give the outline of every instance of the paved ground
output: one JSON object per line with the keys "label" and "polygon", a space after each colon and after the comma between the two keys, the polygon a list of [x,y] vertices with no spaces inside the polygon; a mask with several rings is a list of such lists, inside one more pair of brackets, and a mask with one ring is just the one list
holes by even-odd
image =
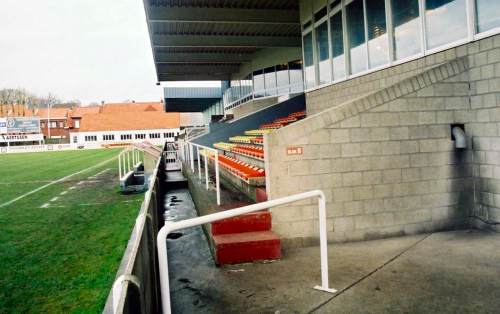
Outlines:
{"label": "paved ground", "polygon": [[[315,247],[283,251],[283,259],[275,262],[236,265],[217,268],[213,262],[201,227],[183,231],[184,235],[177,240],[168,240],[173,313],[399,313],[500,313],[500,234],[469,230],[429,234],[374,241],[329,245],[330,282],[339,292],[334,295],[314,290],[313,286],[320,283],[319,248]],[[181,200],[168,212],[177,220],[195,216],[194,206],[187,190],[177,190],[169,193],[168,197],[175,195]]]}

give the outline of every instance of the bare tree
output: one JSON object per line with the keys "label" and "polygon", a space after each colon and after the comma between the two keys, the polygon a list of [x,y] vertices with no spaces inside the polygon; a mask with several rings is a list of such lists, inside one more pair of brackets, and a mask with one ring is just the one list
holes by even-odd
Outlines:
{"label": "bare tree", "polygon": [[4,89],[0,90],[0,103],[5,104],[12,104],[13,102],[14,90],[12,89]]}

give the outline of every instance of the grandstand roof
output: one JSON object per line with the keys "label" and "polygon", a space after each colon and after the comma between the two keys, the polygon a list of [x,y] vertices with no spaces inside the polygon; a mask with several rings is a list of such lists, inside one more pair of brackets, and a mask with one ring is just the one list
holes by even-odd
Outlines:
{"label": "grandstand roof", "polygon": [[79,130],[80,132],[103,131],[115,131],[138,130],[164,129],[171,128],[180,128],[180,113],[166,113],[162,111],[145,111],[140,113],[127,111],[129,112],[122,112],[119,114],[111,113],[89,114],[83,114]]}
{"label": "grandstand roof", "polygon": [[68,108],[51,108],[50,111],[46,108],[41,108],[36,110],[35,111],[35,115],[40,117],[42,119],[47,119],[50,117],[51,121],[53,119],[65,119],[67,118],[70,111],[70,109]]}
{"label": "grandstand roof", "polygon": [[251,60],[251,55],[262,48],[301,47],[301,29],[299,15],[299,0],[257,0],[235,1],[207,0],[144,0],[146,14],[158,81],[209,80],[230,80],[231,74],[239,72],[240,65]]}

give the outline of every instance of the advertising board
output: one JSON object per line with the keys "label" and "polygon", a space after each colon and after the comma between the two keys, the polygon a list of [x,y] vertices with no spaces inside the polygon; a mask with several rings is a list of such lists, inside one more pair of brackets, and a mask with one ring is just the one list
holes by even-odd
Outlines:
{"label": "advertising board", "polygon": [[39,117],[8,117],[6,119],[7,133],[40,133],[40,121]]}
{"label": "advertising board", "polygon": [[0,134],[4,134],[8,132],[7,129],[7,119],[5,118],[0,118]]}

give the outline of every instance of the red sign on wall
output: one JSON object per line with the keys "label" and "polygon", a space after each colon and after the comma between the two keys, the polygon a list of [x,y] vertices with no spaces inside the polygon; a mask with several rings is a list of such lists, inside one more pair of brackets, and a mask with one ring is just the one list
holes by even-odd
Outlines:
{"label": "red sign on wall", "polygon": [[303,153],[303,147],[297,147],[289,146],[291,147],[287,147],[287,155],[302,155]]}

